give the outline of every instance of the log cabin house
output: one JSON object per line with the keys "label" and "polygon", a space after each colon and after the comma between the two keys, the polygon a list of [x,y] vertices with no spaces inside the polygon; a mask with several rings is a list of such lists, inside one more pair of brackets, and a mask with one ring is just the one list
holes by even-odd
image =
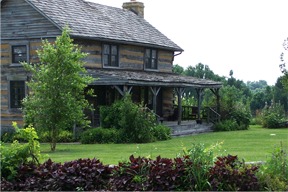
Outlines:
{"label": "log cabin house", "polygon": [[[200,97],[202,91],[208,87],[219,99],[218,91],[221,86],[221,83],[204,79],[182,76],[172,73],[173,61],[174,57],[181,54],[183,49],[173,42],[144,19],[144,7],[143,3],[133,0],[123,3],[123,9],[90,2],[86,0],[1,0],[1,127],[9,127],[15,121],[22,125],[21,102],[29,90],[26,85],[29,75],[23,68],[19,62],[24,61],[35,63],[39,61],[36,52],[41,46],[41,40],[47,39],[52,43],[60,35],[64,26],[68,25],[71,30],[70,34],[76,44],[82,45],[82,51],[90,54],[85,59],[87,71],[97,79],[89,87],[94,89],[97,96],[96,98],[87,98],[96,110],[87,114],[95,126],[99,122],[99,105],[109,105],[116,99],[120,98],[126,93],[131,93],[134,102],[143,102],[160,117],[166,120],[175,114],[174,107],[174,93],[178,94],[177,121],[181,125],[182,108],[180,99],[186,87],[194,87]],[[197,111],[199,119],[201,103],[199,98],[198,111]]]}

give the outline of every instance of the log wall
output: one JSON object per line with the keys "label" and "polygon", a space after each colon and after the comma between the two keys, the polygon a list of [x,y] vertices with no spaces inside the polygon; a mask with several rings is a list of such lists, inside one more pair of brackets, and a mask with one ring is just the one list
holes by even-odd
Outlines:
{"label": "log wall", "polygon": [[[41,48],[42,42],[43,39],[47,39],[51,42],[55,41],[56,36],[61,35],[61,30],[36,10],[24,0],[2,0],[1,3],[1,127],[11,127],[13,121],[19,122],[20,126],[23,124],[22,114],[20,109],[9,109],[9,80],[23,80],[27,81],[29,75],[21,65],[12,64],[12,52],[11,47],[14,45],[27,45],[29,54],[28,58],[30,63],[37,63],[39,60],[36,51]],[[115,69],[144,70],[144,59],[145,47],[136,46],[136,45],[119,44],[119,67]],[[102,46],[103,42],[93,40],[75,39],[75,43],[82,46],[82,51],[90,54],[83,60],[86,62],[85,67],[95,69],[102,68]],[[162,72],[172,72],[173,51],[162,50],[158,50],[158,67],[157,71]],[[169,114],[169,108],[171,105],[173,97],[172,90],[165,89],[163,96],[163,109],[164,115]]]}
{"label": "log wall", "polygon": [[23,39],[39,37],[38,38],[54,37],[58,35],[61,35],[61,31],[47,19],[26,2],[23,0],[4,0],[1,4],[1,39]]}

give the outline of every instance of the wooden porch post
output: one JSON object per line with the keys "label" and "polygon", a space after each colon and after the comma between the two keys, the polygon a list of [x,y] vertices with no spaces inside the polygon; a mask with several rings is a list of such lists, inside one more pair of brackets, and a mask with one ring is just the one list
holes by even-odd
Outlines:
{"label": "wooden porch post", "polygon": [[201,112],[202,98],[202,94],[204,90],[204,88],[196,88],[197,95],[198,99],[197,97],[198,105],[198,120],[201,120]]}
{"label": "wooden porch post", "polygon": [[117,85],[114,86],[122,96],[125,96],[126,93],[130,94],[131,90],[132,90],[133,86],[130,86],[130,87],[126,85],[123,86],[123,91],[122,88]]}
{"label": "wooden porch post", "polygon": [[182,115],[182,101],[181,99],[185,89],[183,88],[176,88],[177,95],[178,99],[178,125],[181,125]]}
{"label": "wooden porch post", "polygon": [[161,87],[149,87],[153,95],[153,110],[156,115],[157,113],[157,96],[159,92]]}

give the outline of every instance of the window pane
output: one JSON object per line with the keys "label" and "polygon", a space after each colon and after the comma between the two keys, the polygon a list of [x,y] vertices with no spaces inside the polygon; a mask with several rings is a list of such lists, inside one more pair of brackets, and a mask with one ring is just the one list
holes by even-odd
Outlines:
{"label": "window pane", "polygon": [[148,58],[145,59],[145,64],[146,68],[151,68],[150,59]]}
{"label": "window pane", "polygon": [[156,65],[156,60],[155,59],[151,59],[151,67],[152,69],[156,69],[157,68]]}
{"label": "window pane", "polygon": [[103,62],[105,66],[108,66],[109,64],[109,55],[104,55],[103,58]]}
{"label": "window pane", "polygon": [[111,56],[111,66],[118,66],[117,63],[116,56]]}
{"label": "window pane", "polygon": [[145,67],[148,69],[157,69],[157,50],[153,49],[146,49],[145,52]]}
{"label": "window pane", "polygon": [[27,60],[27,47],[26,45],[22,45],[20,46],[12,46],[12,63],[26,62]]}
{"label": "window pane", "polygon": [[103,49],[104,53],[105,54],[110,54],[110,46],[106,44],[104,46],[104,51]]}
{"label": "window pane", "polygon": [[157,57],[157,53],[156,50],[152,50],[152,58],[156,59],[155,58]]}
{"label": "window pane", "polygon": [[117,55],[117,46],[111,46],[112,51],[112,55]]}
{"label": "window pane", "polygon": [[104,44],[103,47],[104,51],[103,49],[103,62],[104,66],[110,66],[117,67],[119,66],[118,55],[118,47],[119,46],[115,45]]}
{"label": "window pane", "polygon": [[22,54],[21,56],[17,55],[14,55],[14,59],[13,63],[26,62],[27,58],[26,54]]}
{"label": "window pane", "polygon": [[13,108],[21,108],[21,104],[23,99],[25,96],[25,82],[23,81],[11,81],[10,84],[10,107]]}
{"label": "window pane", "polygon": [[27,52],[26,47],[26,45],[22,45],[24,46],[14,46],[12,47],[13,51],[13,54],[19,54],[26,53]]}
{"label": "window pane", "polygon": [[146,49],[145,56],[146,57],[150,58],[150,49]]}

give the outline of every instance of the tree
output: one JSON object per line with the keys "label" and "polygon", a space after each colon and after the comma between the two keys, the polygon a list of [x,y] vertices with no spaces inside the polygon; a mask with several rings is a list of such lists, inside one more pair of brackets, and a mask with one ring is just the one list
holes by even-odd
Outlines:
{"label": "tree", "polygon": [[288,90],[284,89],[283,77],[284,78],[286,77],[282,76],[278,78],[276,84],[275,82],[274,91],[274,98],[275,102],[277,102],[284,106],[285,111],[288,111]]}
{"label": "tree", "polygon": [[242,91],[242,95],[244,95],[243,100],[244,104],[247,104],[248,103],[251,96],[252,95],[250,90],[246,84],[241,80],[237,79],[233,77],[233,70],[230,70],[229,74],[230,78],[229,77],[225,83],[224,81],[224,85],[227,86],[232,86]]}
{"label": "tree", "polygon": [[173,65],[172,72],[176,73],[177,74],[183,74],[184,70],[185,69],[181,66],[177,64],[175,65]]}
{"label": "tree", "polygon": [[233,70],[230,70],[229,75],[232,79],[233,76]]}
{"label": "tree", "polygon": [[268,86],[267,81],[263,80],[258,80],[260,81],[255,81],[251,82],[253,81],[248,81],[247,84],[248,88],[254,93],[256,92],[263,91]]}
{"label": "tree", "polygon": [[22,63],[26,69],[33,74],[28,85],[31,94],[25,98],[23,102],[23,106],[24,120],[26,124],[32,123],[36,130],[41,130],[48,131],[51,139],[50,143],[51,151],[55,151],[58,136],[60,131],[75,124],[82,125],[87,125],[88,123],[83,112],[85,108],[89,108],[89,104],[85,97],[84,90],[89,83],[93,81],[92,77],[88,76],[87,72],[84,67],[84,63],[82,60],[87,54],[81,52],[80,48],[76,45],[74,45],[72,40],[69,35],[69,30],[66,26],[63,31],[61,36],[57,37],[55,43],[49,43],[48,40],[43,41],[42,49],[37,51],[40,63],[36,64]]}
{"label": "tree", "polygon": [[217,81],[223,81],[226,79],[223,77],[221,77],[213,72],[208,65],[205,65],[201,63],[198,63],[195,67],[191,66],[188,66],[186,70],[184,72],[185,75],[200,78],[207,79]]}
{"label": "tree", "polygon": [[214,75],[213,71],[210,70],[208,65],[205,65],[201,63],[200,63],[195,66],[196,67],[189,66],[185,72],[186,75],[189,76],[200,78],[201,78],[212,79],[210,78]]}
{"label": "tree", "polygon": [[[284,52],[282,52],[280,56],[281,64],[279,65],[280,69],[284,76],[283,75],[282,81],[283,85],[287,91],[288,89],[288,70],[286,69],[286,65],[284,57]],[[287,51],[288,49],[288,38],[284,40],[283,45],[284,50]]]}
{"label": "tree", "polygon": [[[198,78],[207,79],[217,81],[224,81],[225,79],[224,77],[220,77],[219,75],[214,74],[214,72],[210,69],[208,65],[205,65],[201,63],[198,63],[195,67],[191,66],[188,66],[186,70],[183,73],[184,75]],[[196,92],[194,88],[186,88],[185,93],[186,97],[192,97],[197,98],[197,96]]]}

